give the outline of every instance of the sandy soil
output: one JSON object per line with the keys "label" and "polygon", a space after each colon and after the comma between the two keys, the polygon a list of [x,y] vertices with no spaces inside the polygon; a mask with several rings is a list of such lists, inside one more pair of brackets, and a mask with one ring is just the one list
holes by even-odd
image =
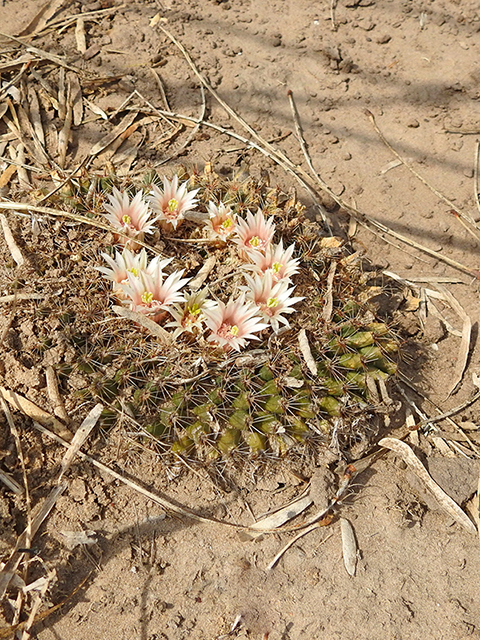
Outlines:
{"label": "sandy soil", "polygon": [[[163,26],[178,38],[221,97],[267,140],[283,139],[278,143],[293,163],[306,164],[295,134],[287,90],[292,90],[314,166],[333,192],[391,229],[472,269],[478,268],[478,241],[449,211],[453,208],[401,166],[377,135],[365,110],[369,108],[388,141],[425,179],[465,213],[480,220],[474,194],[474,154],[480,127],[479,9],[476,1],[346,0],[334,8],[334,31],[329,4],[305,1],[140,0],[125,2],[60,2],[56,18],[85,13],[86,55],[77,51],[74,22],[33,39],[32,45],[61,56],[103,82],[90,82],[86,98],[110,114],[135,90],[156,106],[163,105],[151,66],[160,74],[171,110],[196,118],[203,108],[199,83],[182,54],[159,28]],[[49,517],[36,544],[49,569],[55,567],[58,579],[49,604],[58,604],[89,574],[87,582],[56,612],[34,627],[39,640],[84,638],[160,640],[242,638],[284,640],[480,638],[479,541],[452,521],[423,490],[406,467],[390,453],[356,478],[356,486],[340,513],[354,525],[359,551],[356,577],[349,577],[343,565],[339,522],[315,531],[298,541],[270,572],[266,567],[289,537],[271,536],[243,543],[233,529],[173,517],[123,485],[79,462],[68,490]],[[406,314],[403,331],[422,344],[420,360],[412,349],[406,370],[420,390],[445,411],[469,399],[473,392],[472,373],[480,371],[480,356],[476,344],[479,309],[478,279],[399,242],[389,243],[360,226],[353,241],[374,263],[406,278],[450,278],[446,286],[474,322],[468,368],[457,392],[447,398],[454,375],[461,341],[431,316],[422,332],[416,314]],[[300,493],[302,485],[287,466],[273,467],[239,491],[220,486],[205,473],[163,468],[154,452],[105,439],[103,460],[173,500],[211,516],[245,522]],[[452,425],[441,423],[442,432],[420,437],[417,449],[442,487],[463,505],[474,495],[478,479],[476,404],[455,417],[467,429],[475,450],[464,445]],[[213,129],[201,128],[179,156],[166,165],[166,170],[182,162],[201,167],[210,160],[218,168],[248,167],[253,176],[267,170],[272,184],[295,188],[313,218],[317,215],[310,196],[276,163]],[[24,437],[33,490],[53,479],[59,453],[30,431]],[[140,128],[129,141],[140,150],[128,169],[134,174],[175,154],[190,134],[187,128],[167,143],[144,144]],[[110,129],[90,111],[81,127],[73,126],[66,164],[73,168]],[[36,0],[6,0],[0,8],[3,32],[20,35],[40,10]],[[7,554],[21,529],[23,503],[13,504],[4,486],[0,498],[2,553]],[[29,380],[27,363],[13,386],[40,404],[43,382]],[[239,127],[212,97],[206,97],[208,120],[222,127]],[[92,531],[96,543],[67,550],[61,531]],[[335,231],[345,230],[348,218],[327,195],[322,197]],[[1,422],[1,453],[7,464],[12,450],[6,422]],[[456,330],[463,328],[458,315],[445,307],[444,312]],[[433,408],[411,393],[430,416]],[[11,621],[11,606],[4,603],[5,618]],[[17,45],[3,38],[2,51]],[[19,332],[27,341],[28,325]],[[11,346],[4,351],[7,364]]]}

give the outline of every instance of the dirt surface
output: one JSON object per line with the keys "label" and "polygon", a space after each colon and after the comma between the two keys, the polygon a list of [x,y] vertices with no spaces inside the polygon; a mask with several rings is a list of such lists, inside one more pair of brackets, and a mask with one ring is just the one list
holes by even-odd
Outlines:
{"label": "dirt surface", "polygon": [[[458,310],[436,301],[456,335],[430,313],[422,328],[418,318],[419,289],[412,289],[411,311],[403,314],[402,335],[405,342],[405,373],[430,400],[446,411],[469,399],[475,390],[471,375],[480,370],[477,340],[479,308],[478,281],[467,271],[479,268],[477,232],[450,213],[453,205],[479,221],[474,185],[476,139],[480,133],[479,8],[474,0],[397,1],[349,0],[331,6],[304,1],[139,1],[126,2],[63,2],[49,21],[85,14],[86,54],[79,53],[74,21],[31,38],[31,44],[85,71],[84,97],[110,116],[136,90],[153,106],[166,108],[152,66],[161,79],[170,110],[196,119],[203,111],[200,84],[182,53],[159,28],[164,27],[180,41],[219,96],[268,141],[275,141],[293,162],[307,168],[297,137],[286,91],[292,91],[314,167],[335,194],[396,232],[465,266],[463,271],[389,237],[390,244],[359,225],[353,243],[377,265],[408,279],[433,278],[427,287],[452,293],[473,324],[468,367],[454,394],[449,394],[457,372],[463,318]],[[243,542],[234,528],[174,517],[144,497],[80,460],[70,472],[70,485],[50,515],[33,544],[46,564],[34,559],[29,575],[37,577],[55,567],[57,578],[42,607],[56,605],[86,581],[64,606],[33,628],[40,640],[85,638],[157,640],[251,638],[275,640],[480,638],[479,542],[444,513],[404,464],[388,453],[358,477],[339,514],[352,523],[359,548],[355,578],[344,570],[339,521],[315,530],[295,543],[272,570],[265,569],[292,534],[272,535]],[[164,468],[156,453],[118,430],[98,434],[95,452],[109,465],[173,501],[208,516],[244,524],[301,493],[304,485],[294,465],[245,466],[242,488],[224,486],[203,469]],[[91,167],[97,171],[110,161],[125,175],[138,175],[153,166],[170,173],[181,163],[202,168],[208,162],[225,171],[247,167],[253,176],[269,175],[270,184],[296,189],[311,218],[322,224],[311,195],[273,161],[223,133],[202,126],[189,140],[190,126],[173,135],[167,125],[145,123],[130,135],[123,155],[98,156]],[[435,479],[460,504],[474,510],[478,473],[478,410],[475,404],[454,417],[469,441],[449,422],[411,442]],[[2,385],[17,391],[47,410],[44,377],[27,361],[15,361],[15,353],[36,343],[32,325],[26,317],[8,336],[9,308],[2,304]],[[56,475],[62,452],[31,430],[22,433],[30,486],[35,498],[44,498]],[[86,104],[82,126],[73,124],[65,165],[71,170],[112,128]],[[1,32],[17,35],[43,27],[36,0],[6,0],[0,8]],[[6,560],[25,523],[25,505],[1,485],[1,551]],[[0,448],[2,469],[22,478],[9,428],[2,416]],[[448,204],[401,165],[377,135],[365,110],[369,109],[387,140],[425,179],[452,202]],[[208,92],[206,101],[207,121],[249,137]],[[333,498],[335,481],[321,471],[330,459],[326,452],[314,477],[316,507]],[[68,260],[82,251],[83,232],[63,228],[57,249]],[[335,233],[344,237],[350,220],[329,196],[319,194]],[[12,283],[15,265],[1,236],[2,282]],[[91,543],[69,548],[64,534],[87,531]],[[431,404],[409,391],[409,397],[429,415],[436,414]],[[89,291],[89,248],[83,258],[85,300]],[[45,129],[60,131],[63,124],[45,111]],[[27,238],[28,217],[17,222],[16,237]],[[49,273],[52,294],[62,286],[59,273]],[[5,621],[12,622],[12,602],[3,602]],[[22,192],[14,177],[4,196]],[[2,38],[3,53],[19,44]],[[53,156],[56,143],[52,134],[45,142]],[[39,188],[42,177],[32,176],[32,189]],[[9,132],[2,121],[1,137]],[[78,425],[85,413],[73,416]]]}

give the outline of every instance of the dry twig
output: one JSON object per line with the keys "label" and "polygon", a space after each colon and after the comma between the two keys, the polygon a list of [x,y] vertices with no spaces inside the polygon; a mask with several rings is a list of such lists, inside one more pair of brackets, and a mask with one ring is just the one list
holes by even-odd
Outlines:
{"label": "dry twig", "polygon": [[403,460],[414,472],[435,497],[442,508],[447,513],[466,529],[469,533],[477,534],[477,530],[474,524],[452,498],[445,493],[431,477],[425,468],[409,446],[405,443],[395,438],[384,438],[379,441],[379,445],[393,451],[399,455]]}

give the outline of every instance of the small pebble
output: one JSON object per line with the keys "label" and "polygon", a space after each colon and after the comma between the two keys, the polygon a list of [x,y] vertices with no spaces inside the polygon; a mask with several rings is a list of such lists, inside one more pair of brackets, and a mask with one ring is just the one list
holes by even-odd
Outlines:
{"label": "small pebble", "polygon": [[375,41],[379,44],[385,44],[391,41],[391,36],[387,34],[384,35],[380,37]]}
{"label": "small pebble", "polygon": [[351,153],[347,152],[345,152],[342,157],[344,159],[342,160],[348,161],[352,159],[352,157]]}
{"label": "small pebble", "polygon": [[414,119],[412,119],[407,122],[407,127],[412,128],[417,128],[420,126],[418,120]]}
{"label": "small pebble", "polygon": [[276,34],[271,37],[270,42],[273,47],[278,47],[280,46],[282,42],[282,38],[281,34]]}

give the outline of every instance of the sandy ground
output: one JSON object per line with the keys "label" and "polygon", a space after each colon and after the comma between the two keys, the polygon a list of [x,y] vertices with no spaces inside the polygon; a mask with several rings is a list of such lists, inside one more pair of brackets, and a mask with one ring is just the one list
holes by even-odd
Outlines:
{"label": "sandy ground", "polygon": [[[151,66],[159,72],[172,111],[196,117],[203,107],[198,81],[179,49],[151,21],[158,13],[162,25],[178,38],[221,97],[268,141],[295,131],[286,91],[292,90],[314,167],[334,193],[397,232],[472,269],[479,268],[478,242],[450,211],[452,207],[400,165],[376,133],[365,110],[369,108],[390,144],[432,185],[467,215],[480,219],[474,196],[474,154],[480,127],[479,9],[476,1],[345,0],[334,8],[334,25],[329,4],[294,0],[196,0],[132,1],[123,4],[107,1],[59,3],[59,17],[85,13],[87,55],[77,52],[75,22],[34,39],[32,43],[111,83],[91,84],[87,99],[111,114],[134,89],[155,105],[163,105]],[[165,515],[158,506],[82,464],[75,471],[75,480],[50,516],[38,543],[47,562],[57,570],[59,587],[50,604],[60,602],[92,571],[86,583],[60,610],[34,627],[39,640],[79,640],[84,638],[158,640],[233,638],[308,640],[480,638],[479,541],[451,521],[422,490],[402,463],[389,454],[360,476],[341,512],[354,526],[359,552],[356,577],[349,577],[343,565],[339,522],[315,531],[298,541],[270,572],[265,568],[289,537],[271,536],[243,543],[234,530]],[[407,371],[422,391],[445,411],[467,400],[473,392],[472,373],[480,371],[477,339],[479,307],[478,279],[392,239],[393,245],[359,226],[354,241],[374,263],[405,278],[449,278],[448,288],[474,323],[468,368],[456,393],[449,397],[461,340],[431,318],[422,332],[413,318],[410,333],[423,344],[421,363],[412,357]],[[283,504],[301,488],[286,468],[275,469],[241,491],[224,491],[205,474],[171,473],[161,467],[154,453],[122,450],[122,458],[115,460],[115,443],[110,443],[105,462],[117,466],[158,492],[206,514],[247,522],[275,505]],[[314,218],[312,198],[271,160],[220,133],[202,127],[181,155],[166,167],[182,163],[232,168],[247,165],[254,176],[268,170],[271,183],[295,188]],[[442,422],[443,440],[421,437],[419,446],[441,485],[462,503],[474,494],[478,476],[477,454],[448,445],[459,433]],[[3,33],[20,34],[37,14],[40,4],[34,0],[6,0],[0,8]],[[73,167],[106,132],[102,120],[92,116],[80,129],[74,126],[66,163]],[[140,149],[130,171],[163,161],[184,143],[188,130],[166,144],[142,146],[141,134],[136,142]],[[59,531],[93,530],[97,543],[66,551]],[[6,554],[19,529],[4,493],[1,525]],[[223,127],[238,126],[211,96],[206,97],[208,120]],[[306,163],[294,133],[277,142],[294,163]],[[457,415],[476,445],[477,405]],[[328,196],[322,199],[336,230],[349,221]],[[41,447],[45,466],[56,460],[45,442]],[[444,310],[455,329],[463,328],[459,314]],[[43,482],[38,461],[31,482]],[[37,436],[29,436],[27,446],[40,447]],[[4,52],[14,43],[2,40]],[[91,19],[86,12],[103,11]],[[11,620],[8,602],[4,614]]]}

